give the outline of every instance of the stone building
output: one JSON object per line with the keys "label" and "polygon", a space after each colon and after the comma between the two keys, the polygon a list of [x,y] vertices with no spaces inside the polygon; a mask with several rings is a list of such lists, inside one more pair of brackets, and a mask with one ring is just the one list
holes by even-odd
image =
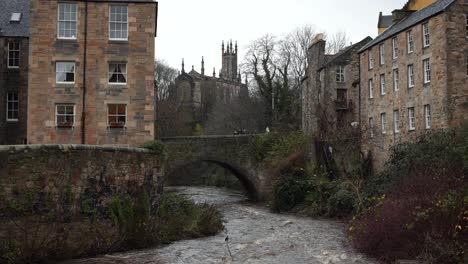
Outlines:
{"label": "stone building", "polygon": [[397,143],[414,140],[423,135],[441,129],[460,126],[468,117],[468,0],[449,0],[427,1],[410,0],[403,9],[393,11],[392,25],[359,51],[361,70],[361,120],[362,148],[364,152],[371,152],[374,160],[374,168],[380,169],[389,156],[389,149]]}
{"label": "stone building", "polygon": [[320,33],[308,49],[308,66],[305,77],[302,82],[303,88],[303,104],[302,117],[303,131],[307,134],[313,135],[318,139],[325,140],[345,130],[351,130],[352,126],[358,122],[359,116],[358,112],[359,108],[359,57],[357,51],[372,40],[369,36],[358,43],[348,46],[336,54],[325,54],[326,42]]}
{"label": "stone building", "polygon": [[125,145],[136,146],[154,138],[154,51],[157,13],[157,3],[152,0],[69,0],[65,1],[49,0],[31,0],[31,11],[27,139],[27,143],[58,144]]}
{"label": "stone building", "polygon": [[29,0],[10,0],[8,1],[0,1],[0,144],[24,144],[26,141],[27,114],[28,70],[29,40]]}

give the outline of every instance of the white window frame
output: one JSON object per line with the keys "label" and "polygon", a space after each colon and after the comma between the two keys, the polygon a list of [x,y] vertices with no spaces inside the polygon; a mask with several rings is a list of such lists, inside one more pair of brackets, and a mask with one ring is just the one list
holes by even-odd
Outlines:
{"label": "white window frame", "polygon": [[397,68],[393,70],[393,84],[394,90],[395,92],[399,91],[399,72],[398,68]]}
{"label": "white window frame", "polygon": [[59,114],[58,110],[59,106],[68,107],[73,107],[73,116],[72,114],[73,120],[71,126],[71,128],[75,127],[76,117],[76,105],[74,104],[68,104],[65,103],[61,104],[56,104],[55,107],[55,126],[58,127],[66,127],[64,126],[60,126],[58,123],[58,117],[61,116],[71,116],[67,114]]}
{"label": "white window frame", "polygon": [[[71,40],[75,40],[77,39],[78,31],[78,4],[76,3],[63,2],[59,2],[57,6],[57,37],[58,39]],[[60,19],[60,6],[64,5],[62,6],[64,6],[66,5],[75,7],[75,12],[76,18],[75,20],[69,19],[71,20]],[[72,35],[71,37],[61,36],[60,33],[60,22],[68,22],[75,23],[75,36]]]}
{"label": "white window frame", "polygon": [[[128,15],[129,7],[125,5],[110,5],[109,8],[109,25],[108,23],[109,31],[109,40],[114,41],[128,41],[129,33],[129,26]],[[112,38],[111,35],[111,24],[113,23],[117,23],[121,25],[124,24],[126,24],[126,38]],[[112,21],[111,19],[112,15],[112,8],[114,7],[124,7],[127,9],[126,16],[126,22],[118,21]]]}
{"label": "white window frame", "polygon": [[344,83],[345,81],[345,67],[341,65],[339,65],[338,67],[337,65],[336,72],[336,82],[339,83]]}
{"label": "white window frame", "polygon": [[374,65],[373,58],[372,50],[371,48],[368,52],[368,63],[369,69],[373,69]]}
{"label": "white window frame", "polygon": [[374,138],[374,118],[372,117],[370,118],[369,119],[369,124],[370,138]]}
{"label": "white window frame", "polygon": [[423,70],[424,84],[427,84],[431,82],[431,72],[430,59],[428,58],[423,60]]}
{"label": "white window frame", "polygon": [[406,32],[407,38],[407,53],[410,54],[414,52],[414,42],[413,37],[412,30],[410,30]]}
{"label": "white window frame", "polygon": [[423,24],[422,24],[423,42],[423,47],[425,48],[430,46],[430,40],[429,23],[427,22]]}
{"label": "white window frame", "polygon": [[[6,95],[6,121],[9,122],[18,122],[19,120],[19,96],[18,92],[7,92]],[[17,107],[16,109],[10,109],[9,106],[10,103],[16,103]],[[16,112],[17,118],[10,118],[10,113],[13,113]],[[12,100],[8,99],[10,94],[15,95]]]}
{"label": "white window frame", "polygon": [[380,77],[380,82],[381,94],[382,96],[386,95],[386,85],[385,74],[381,74]]}
{"label": "white window frame", "polygon": [[[56,83],[59,84],[74,84],[76,80],[76,63],[72,61],[57,61],[56,64]],[[58,64],[61,63],[66,63],[73,64],[73,82],[66,82],[58,81]],[[66,71],[65,73],[67,73]]]}
{"label": "white window frame", "polygon": [[[7,56],[7,67],[10,69],[18,69],[20,65],[21,50],[20,52],[21,47],[20,42],[16,41],[10,41],[6,44],[8,45]],[[10,52],[17,52],[18,56],[18,58],[13,58],[14,60],[17,59],[18,63],[18,65],[10,65]],[[13,49],[10,48],[10,44],[13,44]],[[18,45],[16,50],[14,46]]]}
{"label": "white window frame", "polygon": [[373,79],[369,79],[369,98],[372,99],[374,98],[374,90],[373,83]]}
{"label": "white window frame", "polygon": [[409,126],[409,130],[412,131],[416,130],[415,123],[415,109],[414,107],[410,107],[409,109],[408,107],[408,116]]}
{"label": "white window frame", "polygon": [[[106,115],[107,126],[110,128],[126,128],[128,121],[128,105],[124,103],[111,103],[107,104],[107,117]],[[118,113],[115,115],[111,115],[114,117],[118,117],[125,116],[125,123],[121,126],[112,127],[109,121],[110,116],[111,116],[109,112],[109,108],[112,104],[112,106],[125,105],[125,115],[119,115]]]}
{"label": "white window frame", "polygon": [[424,106],[425,122],[425,127],[426,129],[430,129],[432,125],[431,115],[432,116],[431,110],[431,106],[428,104]]}
{"label": "white window frame", "polygon": [[386,113],[381,113],[381,124],[382,134],[386,134],[387,133],[386,128]]}
{"label": "white window frame", "polygon": [[415,65],[411,64],[409,65],[408,66],[408,86],[409,88],[413,88],[415,85],[414,67],[414,66]]}
{"label": "white window frame", "polygon": [[[127,63],[119,62],[109,62],[108,65],[108,84],[111,85],[127,85],[128,81],[128,65]],[[121,65],[125,65],[125,73],[121,73],[125,76],[125,82],[110,82],[111,73],[110,70],[112,64]]]}
{"label": "white window frame", "polygon": [[395,61],[398,57],[398,41],[397,37],[394,37],[392,40],[392,56]]}
{"label": "white window frame", "polygon": [[394,133],[397,134],[400,132],[400,126],[399,128],[400,123],[400,119],[399,110],[395,110],[394,113]]}
{"label": "white window frame", "polygon": [[380,44],[379,47],[380,64],[380,65],[384,65],[385,63],[385,47],[384,43],[382,44]]}

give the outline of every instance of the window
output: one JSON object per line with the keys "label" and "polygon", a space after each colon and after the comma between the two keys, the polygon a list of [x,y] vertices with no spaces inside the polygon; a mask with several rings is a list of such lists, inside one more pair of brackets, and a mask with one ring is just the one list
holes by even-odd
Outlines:
{"label": "window", "polygon": [[73,62],[56,62],[56,82],[59,83],[74,83],[75,81],[75,63]]}
{"label": "window", "polygon": [[382,134],[386,134],[386,113],[381,113],[381,120]]}
{"label": "window", "polygon": [[6,95],[6,120],[11,122],[15,122],[18,121],[19,105],[19,100],[18,93],[16,92],[8,92]]}
{"label": "window", "polygon": [[370,79],[369,82],[369,97],[371,100],[374,96],[373,95],[373,79]]}
{"label": "window", "polygon": [[426,105],[424,106],[425,120],[425,127],[426,129],[430,129],[431,127],[431,107],[430,105]]}
{"label": "window", "polygon": [[423,47],[428,47],[430,44],[429,26],[429,24],[428,23],[424,23],[422,26],[423,28]]}
{"label": "window", "polygon": [[399,71],[398,69],[394,69],[393,72],[393,84],[394,90],[395,92],[399,90]]}
{"label": "window", "polygon": [[324,80],[324,70],[321,70],[319,73],[320,82],[323,82]]}
{"label": "window", "polygon": [[397,110],[395,110],[394,113],[394,133],[396,134],[400,132],[399,125],[399,119],[400,119],[399,115],[399,111]]}
{"label": "window", "polygon": [[336,70],[336,82],[341,83],[345,82],[345,76],[344,67],[342,66],[338,66]]}
{"label": "window", "polygon": [[385,48],[384,44],[382,44],[379,46],[380,54],[380,65],[383,65],[385,62]]}
{"label": "window", "polygon": [[413,52],[414,50],[414,46],[412,32],[411,30],[407,32],[407,50],[408,54]]}
{"label": "window", "polygon": [[381,95],[385,95],[386,93],[386,85],[385,76],[386,75],[382,74],[380,76]]}
{"label": "window", "polygon": [[71,104],[59,104],[57,105],[56,106],[56,126],[60,128],[70,128],[74,126],[75,122],[75,105]]}
{"label": "window", "polygon": [[126,63],[110,63],[109,66],[109,83],[112,84],[126,84],[127,80],[127,67]]}
{"label": "window", "polygon": [[465,14],[466,24],[465,23],[466,31],[466,36],[468,39],[468,14]]}
{"label": "window", "polygon": [[368,53],[368,61],[369,69],[372,69],[373,67],[373,59],[372,50],[369,50]]}
{"label": "window", "polygon": [[397,37],[394,37],[392,40],[392,52],[393,50],[392,55],[394,60],[398,58],[398,42]]}
{"label": "window", "polygon": [[19,42],[9,42],[8,45],[8,68],[19,68],[20,52],[20,46]]}
{"label": "window", "polygon": [[126,111],[127,106],[124,104],[109,104],[108,107],[108,126],[111,128],[121,128],[125,127],[126,123]]}
{"label": "window", "polygon": [[410,107],[412,108],[408,108],[409,127],[410,132],[415,130],[415,116],[414,107]]}
{"label": "window", "polygon": [[109,39],[112,40],[128,40],[128,10],[127,6],[110,6],[110,20]]}
{"label": "window", "polygon": [[423,59],[424,75],[424,84],[432,82],[431,81],[431,76],[430,61],[429,59],[425,59],[424,61]]}
{"label": "window", "polygon": [[408,87],[410,88],[414,87],[415,83],[414,70],[414,66],[412,65],[408,65]]}
{"label": "window", "polygon": [[373,118],[369,118],[369,125],[370,137],[373,138],[374,136],[374,130],[373,132],[374,128],[374,122]]}
{"label": "window", "polygon": [[77,39],[77,4],[67,3],[59,3],[58,8],[58,39]]}

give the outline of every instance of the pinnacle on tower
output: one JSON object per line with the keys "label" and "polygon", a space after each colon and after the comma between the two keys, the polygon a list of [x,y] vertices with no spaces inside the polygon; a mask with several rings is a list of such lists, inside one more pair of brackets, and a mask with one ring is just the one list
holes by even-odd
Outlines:
{"label": "pinnacle on tower", "polygon": [[185,73],[185,68],[184,70],[185,63],[184,62],[184,58],[182,58],[182,73]]}
{"label": "pinnacle on tower", "polygon": [[202,56],[201,69],[201,75],[204,75],[205,71],[204,62],[204,56]]}
{"label": "pinnacle on tower", "polygon": [[231,44],[233,44],[231,39],[230,44],[230,50],[232,55],[233,51],[233,45]]}
{"label": "pinnacle on tower", "polygon": [[216,77],[216,71],[214,66],[213,71],[213,77]]}
{"label": "pinnacle on tower", "polygon": [[222,42],[222,52],[224,55],[225,52],[224,39]]}
{"label": "pinnacle on tower", "polygon": [[235,52],[237,55],[238,51],[238,46],[237,41],[236,39],[235,46]]}

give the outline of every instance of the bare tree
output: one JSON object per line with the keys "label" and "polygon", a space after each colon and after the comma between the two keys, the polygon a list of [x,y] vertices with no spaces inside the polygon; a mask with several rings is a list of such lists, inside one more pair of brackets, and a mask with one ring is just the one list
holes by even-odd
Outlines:
{"label": "bare tree", "polygon": [[327,41],[326,50],[326,54],[335,54],[337,53],[346,47],[350,42],[350,41],[345,31],[339,31],[329,36],[326,35],[325,38]]}
{"label": "bare tree", "polygon": [[170,94],[170,88],[174,83],[175,79],[178,75],[178,71],[170,66],[163,60],[156,60],[155,77],[155,84],[156,92],[155,94],[156,98],[156,102],[160,102],[168,99]]}

